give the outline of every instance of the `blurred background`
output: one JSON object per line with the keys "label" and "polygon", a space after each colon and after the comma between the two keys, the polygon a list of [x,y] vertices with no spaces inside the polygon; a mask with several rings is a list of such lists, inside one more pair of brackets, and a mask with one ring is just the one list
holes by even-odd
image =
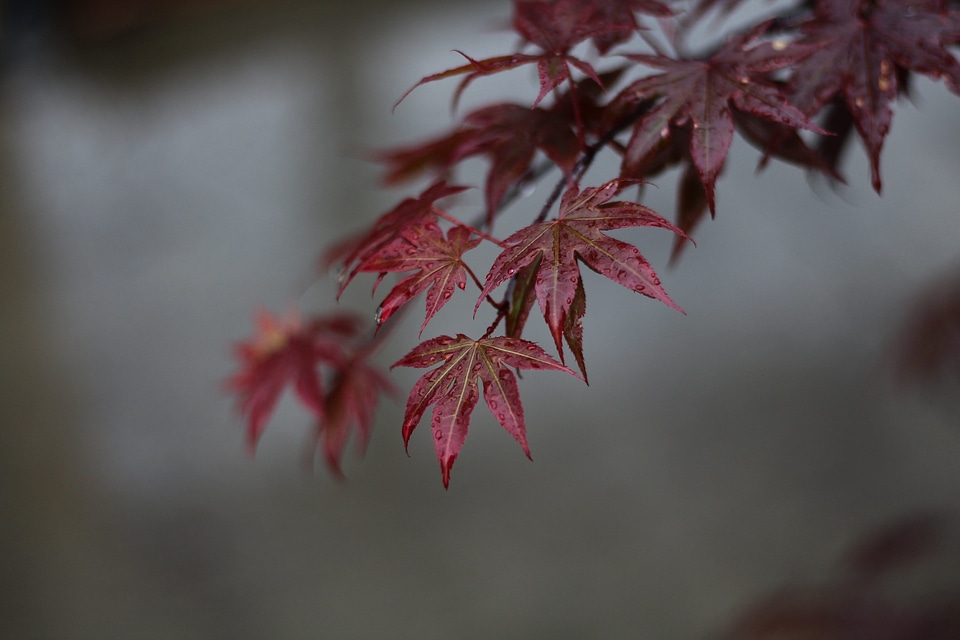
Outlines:
{"label": "blurred background", "polygon": [[[589,273],[585,344],[591,387],[559,374],[529,374],[522,381],[533,464],[481,408],[445,493],[425,425],[414,435],[408,459],[399,436],[403,401],[385,404],[365,459],[348,452],[345,484],[309,464],[310,420],[289,401],[281,404],[254,459],[244,454],[241,422],[221,383],[231,370],[230,344],[250,333],[256,308],[332,309],[334,278],[316,274],[315,259],[326,244],[368,223],[409,191],[381,191],[378,170],[363,160],[369,150],[443,132],[452,124],[449,82],[420,88],[391,115],[390,105],[420,77],[461,63],[454,47],[477,57],[504,53],[517,43],[500,29],[510,14],[509,2],[451,1],[9,0],[3,4],[0,70],[0,638],[252,638],[705,638],[771,588],[823,578],[842,548],[881,521],[920,509],[953,510],[960,500],[960,403],[955,382],[917,392],[896,391],[884,367],[888,347],[921,288],[959,267],[960,135],[957,99],[938,84],[918,80],[912,104],[900,103],[883,160],[885,195],[872,193],[862,149],[852,148],[844,168],[851,186],[835,190],[781,164],[755,176],[757,153],[738,140],[718,189],[718,220],[706,223],[676,269],[665,268],[671,238],[655,231],[620,234],[640,244],[686,317]],[[471,86],[462,110],[506,96],[528,101],[536,82],[532,72],[517,71]],[[438,314],[423,338],[484,326],[463,321],[472,300]],[[386,366],[418,342],[414,312],[380,358]],[[647,191],[646,205],[672,217],[676,182],[669,176]],[[372,315],[376,304],[360,279],[342,303]],[[517,221],[532,218],[553,180],[517,206]],[[404,395],[418,374],[400,370],[393,377]]]}

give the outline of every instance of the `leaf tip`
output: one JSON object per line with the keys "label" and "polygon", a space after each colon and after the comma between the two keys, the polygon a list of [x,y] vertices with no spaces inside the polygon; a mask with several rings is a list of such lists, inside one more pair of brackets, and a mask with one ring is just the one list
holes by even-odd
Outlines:
{"label": "leaf tip", "polygon": [[452,455],[441,463],[442,479],[445,491],[449,489],[450,477],[451,470],[454,462],[456,458],[456,455]]}

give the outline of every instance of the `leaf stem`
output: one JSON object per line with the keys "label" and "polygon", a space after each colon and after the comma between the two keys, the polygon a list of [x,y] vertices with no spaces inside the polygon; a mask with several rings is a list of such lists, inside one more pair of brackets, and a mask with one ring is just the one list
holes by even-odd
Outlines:
{"label": "leaf stem", "polygon": [[434,207],[432,211],[440,217],[457,226],[468,230],[474,233],[480,237],[498,246],[503,249],[508,247],[507,245],[495,238],[471,225],[469,225],[457,219],[443,211],[435,207]]}
{"label": "leaf stem", "polygon": [[[484,287],[482,283],[470,267],[466,263],[462,263],[464,268],[478,288],[482,291]],[[489,295],[486,296],[486,301],[499,311],[500,311],[505,304],[505,302],[498,303]]]}
{"label": "leaf stem", "polygon": [[545,202],[533,224],[538,224],[544,222],[552,206],[560,196],[564,186],[570,182],[578,182],[589,168],[599,151],[607,145],[614,141],[615,137],[649,111],[657,101],[653,99],[644,99],[626,115],[592,144],[584,150],[571,171],[570,177],[566,176],[560,179]]}
{"label": "leaf stem", "polygon": [[[501,322],[507,313],[509,304],[504,303],[497,305],[498,313],[492,324],[487,329],[480,339],[484,339],[489,337]],[[486,299],[490,300],[489,295]]]}

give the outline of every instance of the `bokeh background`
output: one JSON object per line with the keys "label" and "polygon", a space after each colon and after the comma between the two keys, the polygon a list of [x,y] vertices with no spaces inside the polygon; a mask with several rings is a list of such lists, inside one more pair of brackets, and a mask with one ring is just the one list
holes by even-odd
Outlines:
{"label": "bokeh background", "polygon": [[[382,191],[368,150],[442,132],[451,124],[449,83],[419,89],[391,115],[390,106],[417,78],[460,63],[453,47],[477,56],[500,54],[516,44],[504,31],[509,3],[403,0],[139,2],[84,1],[4,3],[0,98],[0,637],[13,639],[590,638],[704,638],[758,597],[784,584],[819,580],[848,542],[886,519],[921,509],[954,510],[960,500],[960,403],[955,382],[907,393],[892,386],[883,358],[921,288],[959,267],[960,123],[957,99],[936,83],[917,81],[913,103],[900,103],[883,161],[884,197],[872,193],[862,149],[853,147],[845,165],[850,186],[836,190],[781,164],[755,176],[757,153],[738,140],[718,189],[718,219],[705,225],[677,269],[665,269],[670,240],[664,232],[623,232],[649,256],[685,317],[588,273],[585,341],[591,387],[557,374],[529,374],[522,381],[533,464],[481,408],[445,492],[425,425],[405,457],[399,431],[403,401],[384,405],[366,458],[348,453],[345,484],[309,464],[310,420],[285,400],[253,459],[244,454],[241,423],[221,383],[231,370],[230,344],[249,333],[256,308],[332,309],[335,283],[315,270],[323,246],[369,222],[409,191]],[[532,71],[475,82],[463,107],[534,95]],[[490,320],[464,321],[469,301],[441,313],[423,336],[474,330]],[[418,342],[413,313],[381,356],[387,365]],[[674,176],[647,190],[647,205],[672,216]],[[346,294],[343,305],[374,313],[363,279]],[[534,216],[546,186],[516,206],[518,221]],[[402,370],[393,377],[404,394],[417,374]]]}

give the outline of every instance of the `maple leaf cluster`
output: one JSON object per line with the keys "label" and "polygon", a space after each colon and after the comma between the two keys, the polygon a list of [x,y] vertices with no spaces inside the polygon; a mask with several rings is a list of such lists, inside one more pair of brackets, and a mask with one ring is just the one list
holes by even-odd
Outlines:
{"label": "maple leaf cluster", "polygon": [[230,390],[237,394],[241,410],[247,417],[247,445],[253,451],[284,389],[292,385],[298,399],[313,415],[316,421],[316,440],[331,470],[340,475],[340,461],[351,430],[357,430],[361,449],[365,448],[372,429],[374,415],[381,392],[391,392],[392,386],[388,379],[368,361],[374,350],[371,344],[357,340],[362,324],[358,317],[345,314],[333,314],[316,318],[305,325],[295,314],[285,320],[262,310],[257,319],[258,332],[251,340],[238,343],[234,349],[240,362],[240,371],[226,382]]}
{"label": "maple leaf cluster", "polygon": [[[337,471],[349,431],[357,430],[362,444],[368,437],[378,396],[390,386],[370,360],[384,324],[424,292],[426,301],[420,335],[449,300],[475,287],[475,313],[488,308],[494,319],[480,338],[439,336],[427,339],[392,366],[429,368],[409,394],[402,430],[405,443],[431,404],[431,428],[445,486],[465,439],[481,389],[492,416],[529,453],[517,377],[510,369],[549,369],[587,378],[583,341],[586,295],[581,265],[637,293],[680,311],[638,247],[604,233],[631,227],[656,227],[672,233],[674,261],[707,211],[717,212],[717,187],[735,132],[759,150],[761,167],[772,157],[841,181],[839,158],[855,130],[870,158],[872,186],[881,191],[880,153],[891,124],[894,99],[907,92],[912,73],[943,80],[950,91],[960,95],[960,65],[949,48],[960,43],[960,5],[954,0],[803,0],[776,17],[721,37],[702,50],[693,52],[683,35],[707,14],[733,11],[741,0],[701,0],[684,12],[677,3],[654,0],[514,0],[512,28],[521,40],[517,50],[481,60],[460,52],[465,63],[423,78],[412,87],[458,77],[453,105],[475,80],[523,67],[535,67],[537,82],[523,102],[489,104],[462,115],[452,129],[428,140],[378,153],[388,186],[427,176],[433,183],[377,218],[367,230],[326,251],[323,263],[340,268],[340,293],[361,273],[375,274],[374,291],[390,273],[400,275],[377,306],[374,330],[365,334],[339,316],[325,316],[302,326],[264,317],[259,336],[239,348],[241,372],[231,382],[247,420],[250,443],[255,442],[281,391],[288,385],[317,420],[327,462]],[[674,168],[681,173],[674,223],[622,193],[631,187]],[[554,170],[556,183],[537,217],[506,237],[497,236],[497,225],[520,192]],[[455,172],[464,160],[486,158],[483,211],[456,215],[450,200],[471,186],[456,184]],[[554,341],[556,357],[522,336],[535,302]],[[601,151],[619,157],[619,173],[596,187],[580,184]],[[499,252],[482,279],[470,264],[474,248],[491,243]],[[573,355],[579,374],[566,366],[565,349]]]}

